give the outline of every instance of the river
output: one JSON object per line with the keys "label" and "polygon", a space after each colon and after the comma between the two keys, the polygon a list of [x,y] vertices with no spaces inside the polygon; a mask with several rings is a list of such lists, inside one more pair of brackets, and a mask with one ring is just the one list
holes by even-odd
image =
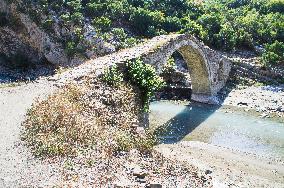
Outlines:
{"label": "river", "polygon": [[157,130],[156,131],[162,143],[170,144],[179,142],[180,141],[198,141],[239,151],[253,154],[272,157],[284,161],[284,124],[282,119],[264,119],[260,117],[258,113],[250,111],[250,112],[227,106],[215,106],[196,103],[191,103],[188,101],[179,102],[173,101],[157,101],[150,104],[150,127]]}

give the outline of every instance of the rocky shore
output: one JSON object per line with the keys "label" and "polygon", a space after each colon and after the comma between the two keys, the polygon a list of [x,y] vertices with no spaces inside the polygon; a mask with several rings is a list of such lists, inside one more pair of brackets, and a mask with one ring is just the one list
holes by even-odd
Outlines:
{"label": "rocky shore", "polygon": [[222,101],[222,105],[226,105],[231,106],[240,107],[247,111],[251,110],[255,110],[256,112],[260,112],[263,118],[271,116],[274,116],[282,118],[284,117],[284,85],[283,81],[284,73],[284,68],[280,66],[276,67],[264,67],[260,62],[259,58],[254,53],[248,52],[240,52],[233,54],[227,54],[228,58],[233,61],[233,65],[231,73],[230,78],[225,88],[219,92],[219,96]]}

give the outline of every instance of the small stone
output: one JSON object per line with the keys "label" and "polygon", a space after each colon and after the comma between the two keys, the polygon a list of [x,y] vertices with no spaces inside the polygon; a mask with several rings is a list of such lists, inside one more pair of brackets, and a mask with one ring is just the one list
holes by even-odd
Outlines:
{"label": "small stone", "polygon": [[240,102],[236,105],[239,105],[248,106],[248,103],[244,102]]}
{"label": "small stone", "polygon": [[136,128],[140,125],[136,124],[133,124],[132,123],[131,128]]}
{"label": "small stone", "polygon": [[261,114],[261,118],[268,118],[270,116],[266,113],[262,113],[264,114]]}
{"label": "small stone", "polygon": [[147,172],[142,170],[139,168],[134,168],[133,171],[133,176],[136,176],[138,178],[143,179],[149,174]]}
{"label": "small stone", "polygon": [[162,185],[158,183],[151,183],[150,186],[150,188],[162,188]]}
{"label": "small stone", "polygon": [[124,185],[119,183],[116,183],[114,186],[114,188],[124,188]]}
{"label": "small stone", "polygon": [[144,127],[137,127],[136,129],[136,133],[140,135],[145,135],[145,131]]}
{"label": "small stone", "polygon": [[144,179],[139,179],[138,182],[141,183],[146,183],[146,180]]}
{"label": "small stone", "polygon": [[207,175],[212,173],[212,171],[210,170],[206,170],[205,173]]}
{"label": "small stone", "polygon": [[278,112],[284,112],[284,107],[279,107],[275,110]]}

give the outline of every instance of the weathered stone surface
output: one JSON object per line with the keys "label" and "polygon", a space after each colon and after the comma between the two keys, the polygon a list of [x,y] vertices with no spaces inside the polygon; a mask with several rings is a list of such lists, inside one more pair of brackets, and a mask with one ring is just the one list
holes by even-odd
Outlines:
{"label": "weathered stone surface", "polygon": [[[0,1],[0,11],[6,13],[9,18],[14,20],[14,25],[10,25],[2,27],[7,31],[10,31],[11,33],[17,40],[9,40],[6,38],[2,39],[10,42],[15,45],[9,45],[5,46],[3,43],[3,48],[8,48],[12,54],[19,49],[18,48],[17,44],[22,43],[26,45],[20,45],[20,47],[23,47],[22,51],[26,51],[28,52],[30,48],[35,52],[37,52],[37,56],[45,57],[47,60],[53,64],[60,65],[65,65],[69,64],[69,59],[66,54],[61,44],[56,42],[46,33],[39,28],[38,25],[31,20],[28,15],[20,12],[17,8],[17,2],[9,4],[9,6],[5,1]],[[3,52],[1,47],[0,52],[6,54],[4,50]],[[17,48],[12,47],[14,46]]]}
{"label": "weathered stone surface", "polygon": [[231,67],[231,62],[217,52],[212,50],[201,42],[192,36],[183,34],[173,34],[171,35],[164,35],[156,37],[144,43],[132,48],[123,50],[119,52],[110,55],[95,59],[93,59],[81,65],[70,71],[65,73],[59,78],[63,83],[67,81],[75,80],[77,81],[84,77],[96,77],[103,73],[106,68],[114,64],[123,64],[128,60],[136,58],[141,58],[146,63],[155,66],[158,74],[159,74],[169,58],[175,51],[179,51],[189,67],[192,84],[192,99],[199,102],[208,103],[217,103],[219,102],[216,97],[217,93],[226,83]]}

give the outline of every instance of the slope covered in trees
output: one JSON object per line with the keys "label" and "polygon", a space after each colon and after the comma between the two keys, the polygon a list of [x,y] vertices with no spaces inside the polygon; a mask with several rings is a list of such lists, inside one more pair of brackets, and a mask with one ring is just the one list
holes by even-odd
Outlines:
{"label": "slope covered in trees", "polygon": [[205,0],[203,1],[191,0],[108,0],[23,0],[21,7],[25,7],[25,11],[46,30],[52,33],[54,22],[70,29],[72,33],[61,38],[65,45],[67,52],[71,54],[84,50],[84,46],[80,45],[80,40],[83,36],[83,28],[86,23],[90,23],[104,40],[109,41],[116,41],[114,44],[117,49],[133,46],[138,42],[138,39],[151,37],[172,32],[178,32],[183,33],[188,32],[197,36],[207,44],[217,49],[228,50],[233,50],[237,48],[244,48],[253,50],[257,47],[262,47],[266,49],[262,56],[264,63],[283,63],[284,39],[284,0]]}

